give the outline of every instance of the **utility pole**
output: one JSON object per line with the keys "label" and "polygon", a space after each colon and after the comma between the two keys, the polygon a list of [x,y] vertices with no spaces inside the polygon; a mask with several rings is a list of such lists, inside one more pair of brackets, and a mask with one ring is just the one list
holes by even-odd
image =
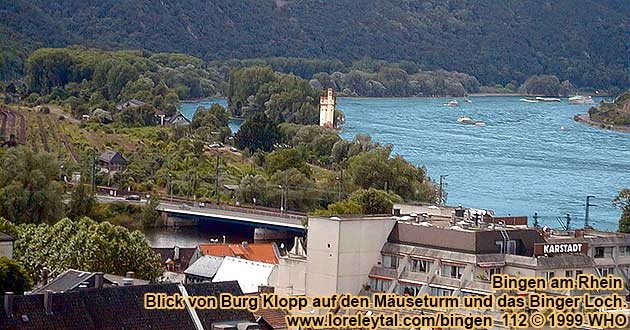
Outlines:
{"label": "utility pole", "polygon": [[441,206],[443,206],[445,202],[444,195],[445,178],[449,176],[447,175],[440,175],[439,180],[439,199],[438,204]]}
{"label": "utility pole", "polygon": [[585,215],[584,226],[585,228],[590,226],[589,219],[589,215],[590,207],[593,206],[598,206],[594,204],[590,204],[590,200],[591,198],[595,198],[595,196],[592,196],[590,195],[586,197],[585,211]]}
{"label": "utility pole", "polygon": [[216,204],[219,205],[220,203],[219,181],[219,174],[220,158],[218,153],[217,152],[216,161],[216,170],[215,185],[216,199]]}
{"label": "utility pole", "polygon": [[96,162],[95,164],[96,158],[95,150],[93,147],[92,152],[92,175],[91,179],[92,191],[93,193],[96,192],[96,183],[95,178]]}
{"label": "utility pole", "polygon": [[337,178],[338,184],[338,201],[340,201],[342,200],[343,192],[343,169],[340,170],[340,174]]}
{"label": "utility pole", "polygon": [[172,184],[173,186],[172,179],[172,175],[170,171],[168,174],[168,189],[169,199],[171,203],[173,201],[172,194]]}
{"label": "utility pole", "polygon": [[289,191],[288,180],[288,171],[285,171],[285,183],[284,187],[285,187],[284,205],[283,210],[284,208],[284,213],[286,214],[288,210],[287,211],[288,205],[288,195]]}

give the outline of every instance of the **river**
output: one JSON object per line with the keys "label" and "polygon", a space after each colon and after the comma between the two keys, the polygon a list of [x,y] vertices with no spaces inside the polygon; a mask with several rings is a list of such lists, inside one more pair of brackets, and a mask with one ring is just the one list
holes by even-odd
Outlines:
{"label": "river", "polygon": [[[439,175],[446,175],[447,204],[494,210],[497,215],[527,215],[531,219],[535,212],[541,216],[540,223],[555,227],[559,226],[557,218],[570,214],[573,227],[583,226],[586,196],[593,195],[590,217],[590,224],[600,229],[615,230],[620,213],[610,202],[619,190],[630,187],[630,134],[604,130],[574,122],[573,115],[587,112],[589,105],[568,105],[565,98],[562,103],[524,103],[519,97],[481,96],[471,98],[471,103],[460,102],[460,107],[445,107],[448,98],[338,98],[338,107],[347,115],[341,136],[349,140],[357,133],[369,133],[376,142],[394,145],[393,153],[401,155],[416,165],[426,166],[429,175],[437,182]],[[195,103],[182,103],[181,108],[184,114],[191,117],[199,105],[208,106],[215,102],[226,106],[225,99],[212,99]],[[484,127],[458,124],[457,120],[461,115],[487,123]],[[230,122],[232,130],[238,129],[238,122]]]}

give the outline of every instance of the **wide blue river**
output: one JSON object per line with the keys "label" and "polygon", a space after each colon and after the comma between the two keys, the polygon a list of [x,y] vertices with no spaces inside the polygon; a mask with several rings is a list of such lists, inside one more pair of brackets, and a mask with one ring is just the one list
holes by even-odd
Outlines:
{"label": "wide blue river", "polygon": [[[591,127],[573,121],[573,115],[587,112],[589,105],[568,105],[564,99],[562,103],[524,103],[517,97],[488,97],[471,97],[472,103],[465,103],[460,99],[460,107],[444,107],[448,99],[408,98],[338,98],[338,107],[347,115],[342,135],[347,140],[359,133],[369,133],[376,142],[394,145],[393,153],[401,155],[416,165],[426,166],[429,175],[437,181],[440,175],[446,175],[447,204],[495,210],[498,215],[528,215],[531,219],[535,212],[539,214],[541,223],[558,228],[558,218],[570,214],[573,228],[583,225],[586,196],[593,195],[590,217],[592,225],[600,229],[615,230],[620,212],[611,205],[611,201],[619,190],[630,187],[630,135]],[[195,103],[182,103],[181,108],[184,115],[191,116],[199,105],[207,106],[213,103],[227,104],[222,98]],[[462,115],[487,124],[483,127],[461,124],[456,121]],[[231,123],[232,130],[237,130],[238,123]]]}

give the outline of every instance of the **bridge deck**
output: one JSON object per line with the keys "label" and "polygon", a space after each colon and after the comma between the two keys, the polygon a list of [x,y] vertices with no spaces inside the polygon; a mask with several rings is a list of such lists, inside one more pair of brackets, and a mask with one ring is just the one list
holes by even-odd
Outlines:
{"label": "bridge deck", "polygon": [[304,230],[305,228],[303,224],[306,219],[306,216],[301,216],[268,211],[211,204],[201,207],[170,203],[161,201],[156,210],[170,213],[174,215],[184,215],[202,218],[204,217],[215,218],[254,223],[271,226],[283,227]]}

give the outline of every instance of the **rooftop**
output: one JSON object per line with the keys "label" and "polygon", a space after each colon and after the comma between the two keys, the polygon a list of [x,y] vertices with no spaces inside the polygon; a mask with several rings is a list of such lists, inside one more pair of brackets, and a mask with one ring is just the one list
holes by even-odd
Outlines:
{"label": "rooftop", "polygon": [[7,234],[0,232],[0,242],[7,241],[15,241],[15,238],[12,237]]}
{"label": "rooftop", "polygon": [[[64,292],[82,289],[80,285],[84,284],[86,288],[95,288],[95,276],[97,273],[81,271],[79,270],[69,269],[55,278],[45,285],[32,291],[34,294],[43,293],[48,290],[55,292]],[[125,277],[108,274],[103,274],[103,287],[119,286],[123,286],[124,284]],[[137,279],[132,279],[132,285],[145,285],[149,283],[148,281]]]}
{"label": "rooftop", "polygon": [[[45,307],[43,295],[13,295],[12,312],[9,317],[5,311],[3,298],[0,302],[3,306],[0,314],[0,322],[3,330],[62,330],[143,330],[147,329],[164,330],[197,329],[189,310],[171,310],[145,309],[143,303],[144,295],[150,293],[181,294],[179,284],[152,284],[154,285],[128,286],[114,288],[92,289],[62,293],[51,293],[48,313]],[[212,329],[212,324],[216,322],[236,321],[251,322],[255,320],[252,314],[245,310],[230,310],[211,309],[207,310],[195,310],[204,329]],[[189,295],[204,296],[208,295],[217,296],[222,293],[243,295],[236,281],[221,283],[203,283],[182,285]]]}
{"label": "rooftop", "polygon": [[247,243],[245,242],[240,244],[200,244],[199,249],[202,254],[205,255],[220,257],[236,257],[249,260],[271,264],[278,264],[276,248],[273,243]]}
{"label": "rooftop", "polygon": [[269,277],[275,265],[270,264],[246,260],[230,257],[225,257],[214,277],[212,282],[220,282],[228,280],[236,280],[244,293],[254,293],[258,292],[259,286],[267,286]]}
{"label": "rooftop", "polygon": [[184,274],[197,276],[209,278],[213,278],[216,274],[223,261],[223,257],[219,257],[204,255],[198,259],[184,271]]}

